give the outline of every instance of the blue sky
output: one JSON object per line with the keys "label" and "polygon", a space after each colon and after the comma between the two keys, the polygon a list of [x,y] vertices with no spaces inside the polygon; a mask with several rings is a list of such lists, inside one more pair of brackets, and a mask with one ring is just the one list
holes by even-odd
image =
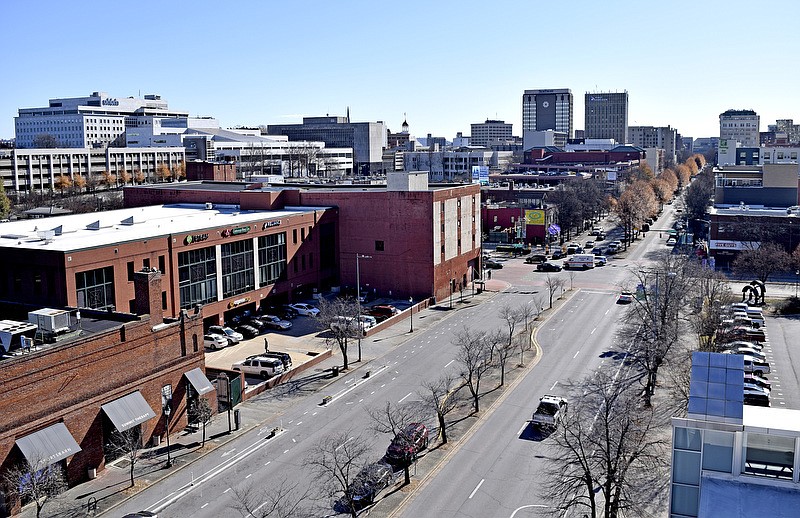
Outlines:
{"label": "blue sky", "polygon": [[686,1],[653,2],[593,1],[407,1],[403,2],[282,0],[278,1],[146,1],[103,3],[7,0],[0,16],[0,47],[5,51],[0,93],[0,138],[13,137],[13,120],[18,108],[46,106],[49,98],[83,96],[100,89],[117,98],[157,92],[174,108],[218,118],[223,127],[300,121],[303,115],[343,115],[349,105],[353,121],[384,120],[392,131],[399,131],[405,112],[414,136],[423,137],[428,133],[452,139],[458,130],[469,135],[470,124],[494,117],[514,124],[514,133],[520,136],[522,90],[536,88],[571,88],[575,99],[574,128],[583,128],[583,96],[586,91],[629,91],[629,125],[673,125],[685,136],[718,136],[718,114],[729,108],[757,110],[763,131],[778,118],[800,118],[797,94],[800,89],[796,31],[800,2]]}

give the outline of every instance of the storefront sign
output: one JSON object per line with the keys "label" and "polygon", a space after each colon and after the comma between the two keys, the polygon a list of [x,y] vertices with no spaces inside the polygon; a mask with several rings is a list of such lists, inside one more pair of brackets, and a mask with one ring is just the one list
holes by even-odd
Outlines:
{"label": "storefront sign", "polygon": [[271,227],[279,226],[282,222],[279,220],[275,220],[273,221],[269,221],[264,223],[262,227],[262,230],[264,230]]}
{"label": "storefront sign", "polygon": [[760,242],[747,242],[727,240],[716,240],[712,239],[709,244],[709,248],[718,250],[722,249],[733,250],[754,250],[760,247]]}
{"label": "storefront sign", "polygon": [[248,233],[252,228],[249,226],[245,226],[243,227],[238,227],[231,229],[226,229],[221,232],[222,237],[230,237],[236,235],[240,235]]}
{"label": "storefront sign", "polygon": [[209,235],[207,232],[203,234],[191,235],[187,235],[184,240],[184,244],[188,245],[190,244],[204,241],[208,239]]}

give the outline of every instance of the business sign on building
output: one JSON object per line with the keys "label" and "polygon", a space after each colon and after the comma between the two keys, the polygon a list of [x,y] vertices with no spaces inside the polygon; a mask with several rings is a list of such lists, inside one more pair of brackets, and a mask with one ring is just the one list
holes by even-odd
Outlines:
{"label": "business sign on building", "polygon": [[760,247],[760,242],[747,242],[727,240],[720,240],[710,239],[709,248],[713,250],[731,250],[735,251],[746,250],[754,250]]}
{"label": "business sign on building", "polygon": [[537,210],[525,210],[525,221],[526,225],[545,225],[545,210],[535,209]]}
{"label": "business sign on building", "polygon": [[475,184],[480,184],[480,166],[472,166],[472,183]]}
{"label": "business sign on building", "polygon": [[489,185],[489,167],[487,166],[479,166],[479,176],[480,184],[483,185]]}

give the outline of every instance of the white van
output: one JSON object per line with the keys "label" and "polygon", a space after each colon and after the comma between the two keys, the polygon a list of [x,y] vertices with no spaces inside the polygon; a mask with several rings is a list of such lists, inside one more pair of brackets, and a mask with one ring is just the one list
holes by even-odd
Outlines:
{"label": "white van", "polygon": [[564,269],[589,269],[595,267],[595,254],[575,254],[564,262]]}

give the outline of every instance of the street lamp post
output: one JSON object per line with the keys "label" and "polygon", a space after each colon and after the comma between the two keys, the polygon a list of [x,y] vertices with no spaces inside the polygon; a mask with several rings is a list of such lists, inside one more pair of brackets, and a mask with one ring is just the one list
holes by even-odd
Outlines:
{"label": "street lamp post", "polygon": [[165,405],[163,410],[165,415],[166,421],[166,441],[167,455],[167,459],[165,467],[169,469],[172,465],[171,459],[170,442],[170,431],[169,420],[171,413],[171,409],[170,405],[171,401],[168,400]]}
{"label": "street lamp post", "polygon": [[410,332],[413,332],[413,297],[409,297],[410,309]]}
{"label": "street lamp post", "polygon": [[359,260],[360,258],[371,259],[373,256],[363,255],[356,252],[357,295],[357,301],[358,315],[356,319],[357,320],[358,338],[358,360],[360,363],[362,359],[361,338],[363,330],[363,325],[361,321],[361,312],[360,289],[360,273]]}

